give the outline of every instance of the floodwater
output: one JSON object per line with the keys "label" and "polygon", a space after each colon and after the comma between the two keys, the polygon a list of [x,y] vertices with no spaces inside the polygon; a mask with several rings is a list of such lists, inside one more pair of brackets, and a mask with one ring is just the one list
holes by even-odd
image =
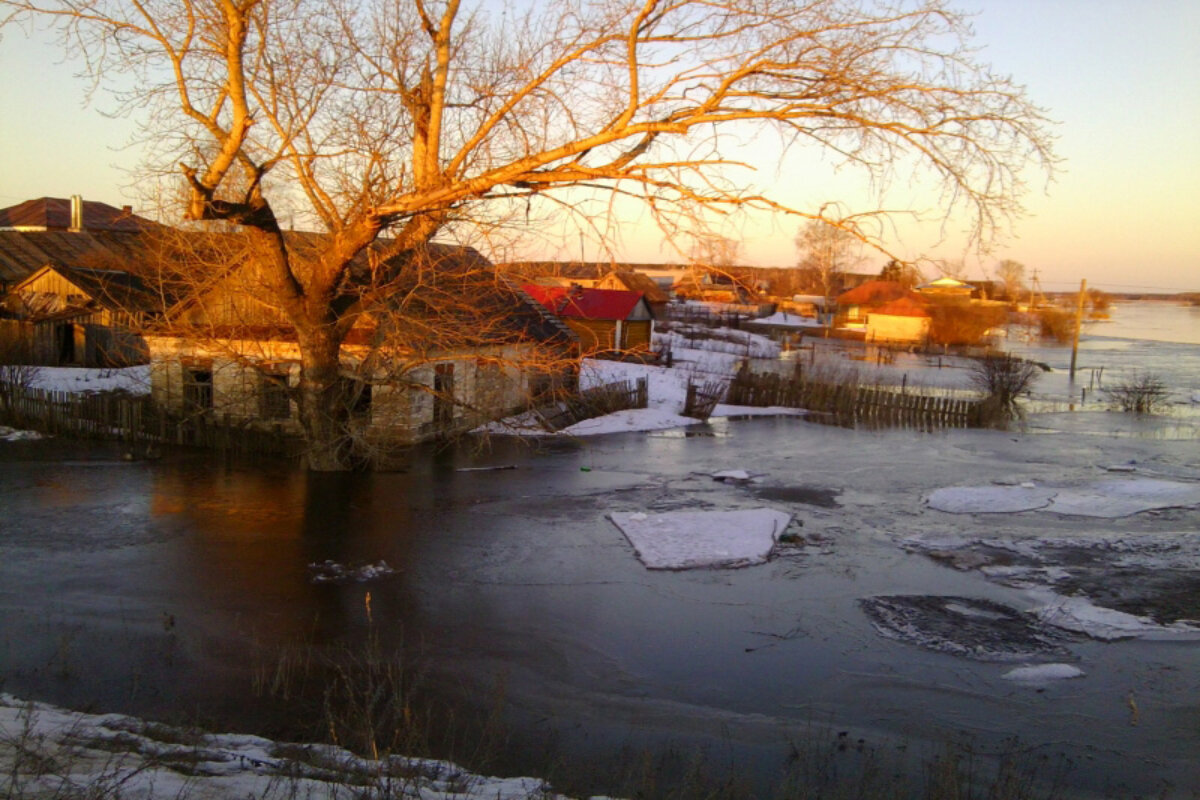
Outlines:
{"label": "floodwater", "polygon": [[[818,426],[791,417],[713,422],[698,434],[626,434],[533,447],[507,441],[419,455],[406,472],[313,476],[281,466],[226,465],[202,455],[176,455],[154,462],[123,462],[116,451],[50,441],[8,443],[0,451],[0,690],[61,705],[287,735],[321,735],[320,696],[270,703],[257,691],[290,655],[378,647],[402,652],[428,704],[443,711],[441,736],[430,736],[435,754],[471,760],[469,740],[491,721],[503,726],[485,765],[496,772],[548,775],[579,794],[617,791],[618,765],[643,751],[704,752],[712,764],[768,786],[779,775],[792,745],[853,742],[914,772],[949,743],[969,743],[982,753],[1018,752],[1082,796],[1186,795],[1200,788],[1200,642],[1072,639],[1062,646],[1086,677],[1031,687],[1001,678],[1014,664],[975,661],[879,636],[859,602],[866,597],[937,594],[1028,608],[1026,594],[899,547],[904,536],[942,531],[994,537],[1164,534],[1200,530],[1200,510],[1176,509],[1113,520],[1035,514],[951,515],[929,509],[921,498],[938,487],[1020,481],[1093,481],[1109,465],[1134,463],[1162,474],[1200,475],[1197,441],[1129,435],[1081,435],[1063,425],[1008,431],[870,431]],[[725,510],[767,506],[794,513],[804,538],[764,565],[737,570],[647,571],[607,514],[613,511]],[[317,583],[311,566],[329,560],[354,567],[384,561],[397,572],[366,582]],[[748,486],[715,482],[710,473],[739,467],[760,476]],[[832,769],[853,769],[861,752],[834,748]]]}

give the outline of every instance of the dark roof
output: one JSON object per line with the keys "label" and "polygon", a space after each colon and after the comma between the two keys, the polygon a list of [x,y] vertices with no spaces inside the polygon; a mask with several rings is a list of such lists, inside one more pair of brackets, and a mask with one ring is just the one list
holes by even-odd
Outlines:
{"label": "dark roof", "polygon": [[630,291],[641,292],[648,303],[667,303],[670,299],[666,292],[662,290],[656,282],[648,275],[630,270],[618,269],[609,274],[615,278]]}
{"label": "dark roof", "polygon": [[919,295],[897,282],[875,279],[862,284],[837,296],[836,301],[839,305],[868,306],[879,306],[903,298],[912,299],[919,303],[923,302]]}
{"label": "dark roof", "polygon": [[518,286],[496,270],[488,260],[472,247],[433,243],[393,257],[386,255],[389,242],[383,240],[375,257],[382,259],[377,271],[392,276],[384,286],[383,297],[369,304],[367,313],[376,318],[381,329],[392,327],[403,332],[401,340],[415,347],[442,350],[528,341],[564,344],[574,344],[578,338]]}
{"label": "dark roof", "polygon": [[[51,264],[44,269],[55,271],[83,292],[86,299],[64,310],[55,304],[50,306],[41,305],[36,298],[31,306],[25,299],[21,301],[25,315],[31,318],[45,316],[48,312],[62,316],[64,312],[77,313],[97,306],[113,311],[135,314],[144,313],[152,314],[162,310],[162,300],[143,281],[140,277],[121,270],[72,268]],[[14,288],[13,296],[23,295],[19,286]],[[33,280],[40,273],[36,273],[28,277]]]}
{"label": "dark roof", "polygon": [[0,284],[9,285],[19,282],[46,265],[135,269],[136,265],[144,261],[147,249],[143,236],[136,233],[109,231],[24,231],[0,230]]}
{"label": "dark roof", "polygon": [[[26,201],[14,206],[0,209],[0,228],[23,227],[65,231],[71,229],[71,199],[43,197]],[[137,232],[158,226],[154,221],[133,214],[130,206],[119,208],[97,201],[82,200],[82,226],[84,230]]]}
{"label": "dark roof", "polygon": [[522,287],[533,298],[559,316],[597,320],[626,320],[644,298],[640,292],[574,287],[551,287],[528,284]]}

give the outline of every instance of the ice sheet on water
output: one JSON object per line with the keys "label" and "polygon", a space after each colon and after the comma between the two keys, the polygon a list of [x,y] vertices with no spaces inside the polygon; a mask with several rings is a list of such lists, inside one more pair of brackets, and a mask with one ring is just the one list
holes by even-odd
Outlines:
{"label": "ice sheet on water", "polygon": [[1006,680],[1035,684],[1042,684],[1054,681],[1082,677],[1087,674],[1078,667],[1069,664],[1057,663],[1047,663],[1049,664],[1029,665],[1015,668],[1004,673],[1001,677]]}
{"label": "ice sheet on water", "polygon": [[973,487],[948,487],[935,490],[927,498],[927,504],[932,508],[949,513],[1012,513],[1040,509],[1049,505],[1055,493],[1051,489],[1006,485]]}
{"label": "ice sheet on water", "polygon": [[1097,480],[1076,486],[1055,487],[1019,485],[959,486],[936,489],[925,498],[929,507],[949,513],[965,514],[982,513],[1013,513],[1025,511],[1046,511],[1065,515],[1101,518],[1120,518],[1146,511],[1171,508],[1200,506],[1200,483],[1141,477]]}
{"label": "ice sheet on water", "polygon": [[996,662],[1058,660],[1072,656],[1063,645],[1068,637],[1033,616],[991,600],[953,596],[910,595],[906,596],[880,596],[864,598],[858,601],[878,633],[886,637],[936,651],[981,661]]}
{"label": "ice sheet on water", "polygon": [[1051,535],[1031,537],[975,536],[947,532],[911,535],[900,540],[906,550],[923,553],[947,565],[963,571],[976,570],[993,582],[1028,591],[1032,599],[1032,611],[1044,622],[1102,640],[1127,638],[1160,639],[1200,639],[1200,599],[1197,595],[1196,565],[1200,562],[1200,531],[1117,533],[1099,530],[1086,535]]}
{"label": "ice sheet on water", "polygon": [[685,511],[650,514],[638,512],[614,512],[609,515],[611,520],[626,536],[639,558],[647,568],[677,570],[701,568],[725,568],[742,567],[765,562],[792,518],[790,514],[766,508],[728,511]]}

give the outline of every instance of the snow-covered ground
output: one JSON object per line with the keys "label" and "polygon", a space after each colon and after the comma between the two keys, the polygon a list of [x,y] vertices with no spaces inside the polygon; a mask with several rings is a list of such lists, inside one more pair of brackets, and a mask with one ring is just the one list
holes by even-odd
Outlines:
{"label": "snow-covered ground", "polygon": [[29,383],[30,387],[43,390],[76,393],[85,393],[111,391],[124,391],[134,394],[148,394],[150,390],[150,373],[148,364],[133,367],[119,368],[37,367]]}
{"label": "snow-covered ground", "polygon": [[177,800],[212,800],[232,798],[333,800],[366,797],[403,797],[415,800],[442,800],[446,799],[513,800],[558,798],[542,780],[528,778],[494,778],[469,773],[448,762],[395,756],[378,760],[364,759],[340,748],[324,745],[290,745],[255,736],[235,734],[214,734],[149,723],[128,716],[85,714],[0,694],[0,796],[15,798],[115,797],[131,800],[170,798]]}

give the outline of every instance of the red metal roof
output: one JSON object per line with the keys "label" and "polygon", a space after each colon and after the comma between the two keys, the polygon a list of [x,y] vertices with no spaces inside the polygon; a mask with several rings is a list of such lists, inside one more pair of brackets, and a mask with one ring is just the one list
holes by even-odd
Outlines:
{"label": "red metal roof", "polygon": [[[41,228],[47,230],[68,230],[71,226],[71,200],[66,198],[43,197],[23,202],[14,206],[0,209],[0,228]],[[133,214],[130,207],[118,208],[101,202],[82,200],[82,220],[84,229],[110,231],[139,232],[158,225],[152,221]]]}
{"label": "red metal roof", "polygon": [[546,286],[527,284],[521,288],[541,304],[559,316],[601,320],[626,320],[634,311],[643,298],[642,292],[573,287]]}

